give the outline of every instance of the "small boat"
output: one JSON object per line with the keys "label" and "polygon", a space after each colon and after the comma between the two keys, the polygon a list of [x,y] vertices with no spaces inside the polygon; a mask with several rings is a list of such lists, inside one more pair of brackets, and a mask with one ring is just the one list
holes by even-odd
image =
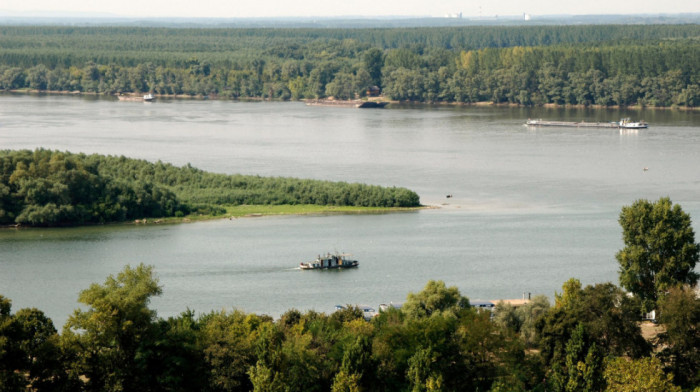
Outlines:
{"label": "small boat", "polygon": [[148,102],[150,102],[154,100],[154,98],[153,94],[148,93],[143,96],[143,101]]}
{"label": "small boat", "polygon": [[648,124],[644,121],[643,120],[636,122],[631,121],[630,118],[622,118],[618,124],[619,128],[624,129],[641,129],[648,128]]}
{"label": "small boat", "polygon": [[300,269],[304,270],[315,269],[331,269],[348,268],[357,267],[360,263],[356,260],[348,259],[349,254],[334,254],[328,253],[324,256],[319,255],[314,261],[308,262],[300,262]]}

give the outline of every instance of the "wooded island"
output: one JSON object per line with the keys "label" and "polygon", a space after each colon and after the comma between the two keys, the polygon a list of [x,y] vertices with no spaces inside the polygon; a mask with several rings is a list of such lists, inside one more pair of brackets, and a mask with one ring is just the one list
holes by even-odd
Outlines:
{"label": "wooded island", "polygon": [[180,167],[160,162],[152,163],[146,161],[114,156],[76,154],[42,149],[35,150],[0,151],[0,225],[57,226],[117,222],[146,218],[183,217],[189,214],[212,215],[223,215],[229,206],[254,205],[304,205],[396,208],[420,206],[419,196],[414,192],[404,188],[372,186],[363,184],[287,178],[216,174],[205,172],[187,165]]}

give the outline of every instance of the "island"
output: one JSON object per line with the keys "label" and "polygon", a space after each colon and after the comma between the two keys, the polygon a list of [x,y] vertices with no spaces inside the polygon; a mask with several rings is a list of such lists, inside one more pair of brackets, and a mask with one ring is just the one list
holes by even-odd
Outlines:
{"label": "island", "polygon": [[292,178],[210,173],[187,165],[179,167],[163,162],[151,162],[119,156],[90,155],[41,149],[31,150],[0,150],[0,226],[69,226],[118,222],[181,221],[214,217],[255,216],[264,214],[348,212],[370,212],[400,210],[420,207],[419,195],[405,188]]}

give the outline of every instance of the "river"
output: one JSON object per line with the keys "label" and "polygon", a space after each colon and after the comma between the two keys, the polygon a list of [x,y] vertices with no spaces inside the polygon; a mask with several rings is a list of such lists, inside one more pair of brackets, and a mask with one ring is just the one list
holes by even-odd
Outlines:
{"label": "river", "polygon": [[[85,228],[0,230],[0,293],[13,300],[13,310],[37,306],[60,327],[77,306],[78,292],[131,264],[153,264],[164,293],[151,301],[161,318],[176,315],[188,308],[200,313],[233,308],[276,316],[291,308],[329,312],[337,304],[369,304],[404,301],[407,293],[418,291],[431,279],[445,280],[471,299],[519,298],[525,293],[553,296],[567,278],[577,277],[585,284],[610,281],[617,283],[616,253],[623,245],[617,220],[621,207],[641,198],[654,200],[667,195],[693,217],[696,233],[700,216],[700,113],[669,110],[609,110],[391,105],[381,110],[305,106],[296,102],[247,102],[180,100],[159,100],[153,103],[125,102],[99,97],[0,95],[0,149],[43,148],[118,155],[192,166],[215,172],[322,179],[406,187],[419,193],[422,203],[440,207],[405,213],[353,215],[263,217],[158,226],[111,225]],[[522,125],[529,118],[577,121],[616,121],[623,117],[647,120],[651,128],[637,131],[565,128],[529,128]],[[361,262],[358,269],[342,271],[300,271],[294,267],[323,252],[350,252]]]}

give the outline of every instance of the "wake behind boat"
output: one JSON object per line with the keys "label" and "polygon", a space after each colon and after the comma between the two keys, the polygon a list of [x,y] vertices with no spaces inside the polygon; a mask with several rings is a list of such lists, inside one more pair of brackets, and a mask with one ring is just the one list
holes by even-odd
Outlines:
{"label": "wake behind boat", "polygon": [[348,259],[349,254],[334,254],[328,253],[324,256],[319,255],[314,261],[300,263],[299,268],[303,270],[314,269],[331,269],[348,268],[357,267],[360,263],[356,260]]}

